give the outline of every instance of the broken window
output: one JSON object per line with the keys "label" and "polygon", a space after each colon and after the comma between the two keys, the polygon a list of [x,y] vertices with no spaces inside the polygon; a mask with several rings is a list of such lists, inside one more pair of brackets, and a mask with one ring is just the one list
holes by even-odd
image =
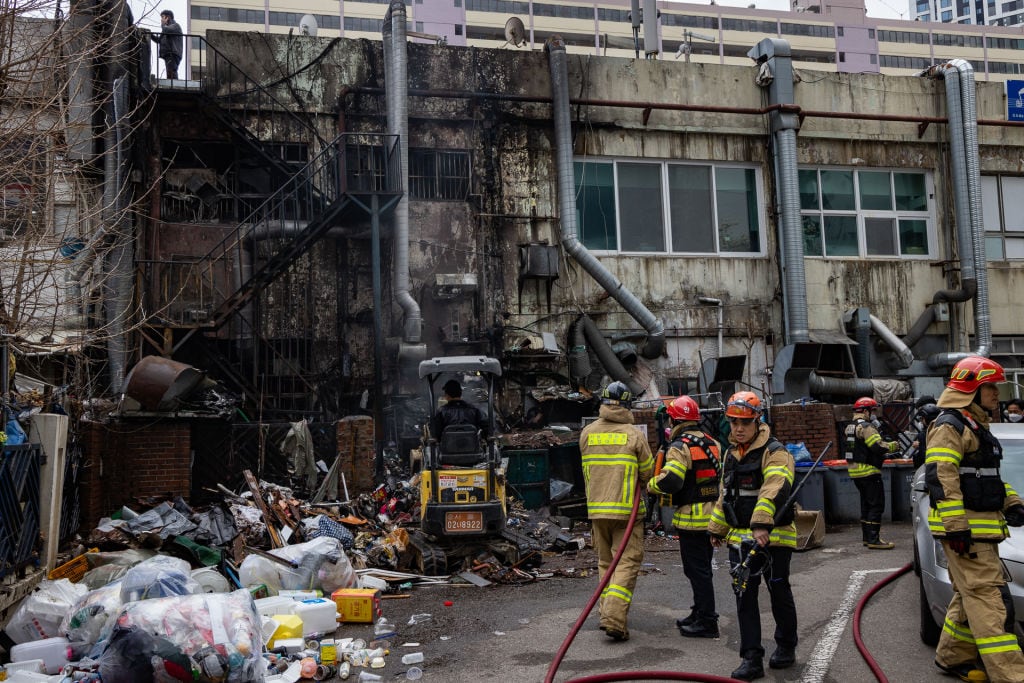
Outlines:
{"label": "broken window", "polygon": [[418,149],[409,149],[409,195],[411,199],[422,200],[463,200],[469,195],[469,180],[470,156],[468,151],[462,151]]}
{"label": "broken window", "polygon": [[927,173],[882,170],[824,169],[800,169],[799,174],[799,187],[805,256],[850,257],[929,257],[932,250],[931,228],[933,221],[928,190],[930,183]]}
{"label": "broken window", "polygon": [[582,242],[589,249],[607,251],[689,254],[725,253],[762,254],[762,226],[763,205],[759,191],[759,174],[756,168],[721,164],[688,164],[659,161],[623,161],[576,161],[575,172],[577,215]]}

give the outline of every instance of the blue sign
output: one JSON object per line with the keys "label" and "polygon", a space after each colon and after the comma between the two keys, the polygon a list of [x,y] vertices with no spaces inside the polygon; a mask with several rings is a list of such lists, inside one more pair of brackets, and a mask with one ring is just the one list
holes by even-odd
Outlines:
{"label": "blue sign", "polygon": [[1024,80],[1006,80],[1007,116],[1007,121],[1024,121]]}

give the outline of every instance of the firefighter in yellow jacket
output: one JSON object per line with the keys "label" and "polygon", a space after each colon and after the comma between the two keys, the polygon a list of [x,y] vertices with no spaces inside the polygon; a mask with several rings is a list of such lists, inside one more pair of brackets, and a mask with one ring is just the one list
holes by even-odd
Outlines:
{"label": "firefighter in yellow jacket", "polygon": [[603,579],[620,544],[625,544],[625,550],[599,601],[600,627],[615,642],[629,639],[627,618],[637,577],[643,560],[643,522],[635,524],[629,536],[624,535],[636,496],[641,497],[637,520],[642,520],[645,511],[642,493],[653,473],[653,459],[646,437],[634,424],[634,418],[628,407],[632,395],[624,383],[616,381],[609,384],[604,390],[598,419],[583,429],[580,438],[583,471],[586,484],[588,515],[592,523],[592,541],[598,556],[599,577]]}
{"label": "firefighter in yellow jacket", "polygon": [[715,548],[728,543],[730,566],[737,568],[755,544],[759,549],[748,566],[751,571],[745,590],[737,595],[741,665],[730,674],[735,679],[749,681],[764,677],[761,620],[758,598],[760,575],[764,574],[776,628],[773,636],[777,646],[769,661],[770,668],[781,669],[793,667],[798,639],[796,608],[789,579],[791,562],[797,536],[792,510],[782,508],[789,497],[795,479],[794,458],[781,443],[772,437],[769,426],[760,421],[762,410],[760,399],[752,392],[742,391],[731,395],[725,413],[730,426],[729,447],[723,459],[722,493],[711,514],[708,530]]}
{"label": "firefighter in yellow jacket", "polygon": [[721,456],[718,442],[699,428],[700,412],[696,401],[688,396],[679,396],[668,405],[666,411],[673,421],[663,467],[648,484],[648,492],[669,496],[674,507],[673,526],[678,530],[680,550],[684,574],[690,582],[693,602],[690,615],[675,622],[683,637],[719,638],[719,632],[712,572],[713,547],[707,533],[711,510],[719,495]]}
{"label": "firefighter in yellow jacket", "polygon": [[882,468],[885,458],[899,450],[899,442],[883,440],[875,425],[874,413],[880,405],[871,397],[863,397],[856,400],[853,406],[853,420],[846,428],[846,458],[850,464],[849,475],[859,492],[863,546],[872,549],[892,549],[895,544],[880,538],[881,522],[885,507],[885,492],[882,477]]}
{"label": "firefighter in yellow jacket", "polygon": [[[968,356],[955,365],[945,389],[937,403],[941,411],[928,430],[924,477],[932,506],[928,521],[933,536],[941,540],[954,590],[936,652],[936,666],[966,681],[1024,682],[1024,656],[1013,632],[1013,607],[996,546],[1009,535],[1008,525],[1024,526],[1024,503],[1011,486],[1000,478],[999,467],[1002,456],[1001,446],[989,429],[990,412],[998,407],[999,394],[997,384],[1006,380],[1004,370],[998,363],[980,356]],[[978,669],[978,656],[986,672]]]}

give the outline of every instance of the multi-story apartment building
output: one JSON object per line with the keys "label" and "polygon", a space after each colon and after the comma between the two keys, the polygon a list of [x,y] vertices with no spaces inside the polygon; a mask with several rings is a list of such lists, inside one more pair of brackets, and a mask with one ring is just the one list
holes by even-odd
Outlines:
{"label": "multi-story apartment building", "polygon": [[[749,46],[765,36],[779,36],[791,43],[795,65],[849,73],[913,74],[943,59],[958,57],[970,60],[980,80],[1004,80],[1024,70],[1024,36],[1011,26],[1019,21],[1023,0],[1000,4],[998,19],[989,0],[983,18],[961,0],[911,0],[918,22],[867,17],[863,0],[797,0],[793,12],[659,1],[658,45],[646,49],[658,51],[661,59],[688,59],[695,62],[746,65]],[[442,41],[448,44],[540,50],[548,36],[560,33],[570,52],[614,56],[644,55],[645,45],[634,42],[629,0],[564,0],[560,2],[521,0],[409,0],[410,30],[428,37],[413,38],[421,42]],[[320,35],[379,40],[386,4],[380,0],[230,0],[189,0],[189,32],[200,35],[211,29],[275,33],[300,32],[300,20],[307,12],[316,18]],[[930,6],[956,3],[956,26],[945,24],[946,10],[934,11]]]}
{"label": "multi-story apartment building", "polygon": [[930,22],[954,23],[963,25],[996,26],[1012,26],[1024,23],[1024,2],[1017,0],[1004,1],[998,0],[909,0],[910,16],[919,21]]}

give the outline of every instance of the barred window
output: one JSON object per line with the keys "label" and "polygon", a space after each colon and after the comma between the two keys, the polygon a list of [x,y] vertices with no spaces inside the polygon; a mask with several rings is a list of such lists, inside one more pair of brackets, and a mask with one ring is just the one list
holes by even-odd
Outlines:
{"label": "barred window", "polygon": [[463,200],[469,195],[470,179],[470,153],[464,150],[409,149],[409,199],[422,200]]}

